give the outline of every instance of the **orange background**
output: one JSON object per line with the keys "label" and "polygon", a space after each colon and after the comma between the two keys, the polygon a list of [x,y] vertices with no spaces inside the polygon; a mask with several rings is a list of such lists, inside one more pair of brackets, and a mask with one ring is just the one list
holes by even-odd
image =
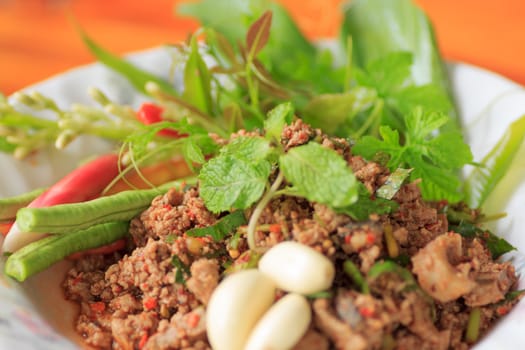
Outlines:
{"label": "orange background", "polygon": [[[83,45],[68,18],[71,13],[92,38],[113,52],[120,53],[143,49],[169,42],[175,42],[185,38],[187,33],[196,27],[196,23],[186,18],[176,17],[174,7],[180,0],[0,0],[0,92],[9,94],[23,87],[78,65],[92,62],[93,58]],[[525,85],[525,0],[415,0],[426,10],[434,24],[443,55],[448,59],[469,62],[495,71]],[[325,37],[335,35],[340,22],[340,0],[280,0],[290,11],[306,34],[312,38]]]}

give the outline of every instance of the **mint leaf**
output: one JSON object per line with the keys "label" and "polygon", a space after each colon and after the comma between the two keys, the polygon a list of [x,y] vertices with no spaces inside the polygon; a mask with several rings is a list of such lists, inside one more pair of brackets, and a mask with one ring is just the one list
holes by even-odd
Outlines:
{"label": "mint leaf", "polygon": [[229,210],[233,208],[238,209],[243,209],[247,208],[261,197],[267,184],[271,169],[270,162],[263,160],[257,163],[246,159],[237,157],[229,154],[222,154],[204,164],[198,177],[200,181],[200,194],[209,210],[216,213]]}
{"label": "mint leaf", "polygon": [[219,151],[219,155],[203,165],[198,178],[201,182],[200,187],[200,195],[204,200],[208,209],[215,213],[232,209],[244,209],[248,207],[260,198],[267,184],[271,169],[271,164],[267,159],[272,151],[269,141],[262,137],[254,136],[240,136],[233,139]]}
{"label": "mint leaf", "polygon": [[286,154],[281,156],[279,160],[280,167],[287,181],[291,183],[295,192],[311,201],[322,203],[334,208],[344,207],[353,204],[357,199],[358,184],[356,179],[346,162],[339,154],[333,150],[326,148],[315,142],[310,142],[308,144],[290,149]]}
{"label": "mint leaf", "polygon": [[252,136],[241,136],[233,139],[219,151],[221,155],[233,155],[237,158],[250,162],[254,162],[256,163],[267,158],[271,151],[270,142],[262,137]]}
{"label": "mint leaf", "polygon": [[247,222],[243,212],[239,210],[240,211],[235,211],[225,216],[220,219],[214,224],[206,227],[202,227],[194,228],[185,232],[189,237],[203,237],[208,236],[212,237],[216,241],[220,241],[235,230],[240,226],[246,224]]}
{"label": "mint leaf", "polygon": [[267,139],[271,141],[275,141],[279,142],[281,138],[281,134],[283,130],[286,125],[291,123],[294,115],[294,108],[292,103],[288,102],[277,105],[275,108],[274,108],[268,112],[267,118],[264,123],[265,134]]}

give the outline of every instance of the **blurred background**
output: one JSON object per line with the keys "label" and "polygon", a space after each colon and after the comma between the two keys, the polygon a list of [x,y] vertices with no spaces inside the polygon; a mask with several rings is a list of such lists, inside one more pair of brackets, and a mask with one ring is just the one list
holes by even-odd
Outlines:
{"label": "blurred background", "polygon": [[[197,23],[175,15],[175,7],[181,0],[0,0],[0,92],[8,95],[19,89],[79,65],[94,62],[93,58],[83,45],[70,20],[71,14],[94,40],[112,52],[122,54],[184,39],[188,33],[197,28]],[[446,59],[468,62],[496,72],[525,85],[525,0],[415,0],[429,15],[434,24],[442,52]],[[340,7],[343,0],[279,0],[291,13],[305,33],[311,38],[329,37],[337,34],[340,21]]]}

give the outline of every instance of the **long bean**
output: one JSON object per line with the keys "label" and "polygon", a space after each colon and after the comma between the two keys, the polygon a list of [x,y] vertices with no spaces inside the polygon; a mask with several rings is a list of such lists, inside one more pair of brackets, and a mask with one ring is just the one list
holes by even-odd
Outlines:
{"label": "long bean", "polygon": [[124,221],[114,222],[96,225],[84,230],[75,231],[68,234],[60,235],[51,235],[25,246],[8,257],[5,264],[5,274],[21,282],[33,275],[49,267],[73,253],[105,245],[124,237],[128,234],[129,223]]}
{"label": "long bean", "polygon": [[37,208],[23,208],[18,211],[16,219],[16,223],[22,232],[34,232],[59,234],[66,233],[86,228],[93,225],[106,222],[119,221],[127,221],[131,219],[147,208],[155,197],[163,193],[171,186],[180,186],[181,182],[172,182],[158,188],[145,190],[132,190],[120,192],[114,195],[101,197],[90,201],[75,203],[57,205],[49,207]]}
{"label": "long bean", "polygon": [[18,210],[28,205],[32,201],[45,191],[44,187],[35,190],[15,196],[0,199],[0,221],[14,219]]}

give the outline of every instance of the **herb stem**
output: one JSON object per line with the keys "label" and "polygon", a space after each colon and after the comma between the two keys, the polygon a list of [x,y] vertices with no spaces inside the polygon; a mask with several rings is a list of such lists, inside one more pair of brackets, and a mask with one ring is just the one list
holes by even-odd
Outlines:
{"label": "herb stem", "polygon": [[257,84],[253,81],[252,76],[252,65],[251,58],[250,56],[246,65],[245,77],[247,84],[251,105],[253,109],[258,110],[259,110],[258,95],[258,91]]}
{"label": "herb stem", "polygon": [[277,191],[284,179],[284,176],[282,172],[279,172],[278,176],[273,183],[270,188],[264,195],[259,202],[255,208],[251,216],[248,224],[247,235],[247,239],[250,250],[256,250],[255,234],[256,232],[258,219],[269,202]]}
{"label": "herb stem", "polygon": [[377,134],[377,128],[379,124],[383,109],[384,103],[383,99],[378,99],[372,110],[370,114],[363,125],[355,132],[353,136],[355,139],[359,139],[363,135],[365,134],[366,130],[372,127],[372,131],[371,134]]}

